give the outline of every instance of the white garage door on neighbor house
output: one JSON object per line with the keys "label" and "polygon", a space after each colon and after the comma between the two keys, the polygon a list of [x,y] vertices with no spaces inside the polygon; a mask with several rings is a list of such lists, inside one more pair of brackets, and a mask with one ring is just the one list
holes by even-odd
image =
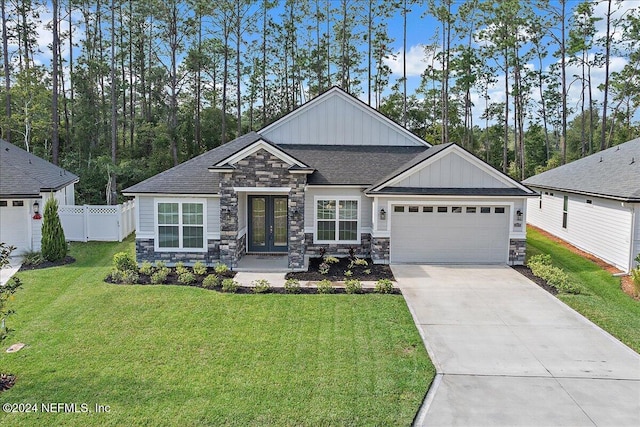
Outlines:
{"label": "white garage door on neighbor house", "polygon": [[28,204],[23,200],[0,200],[0,241],[16,248],[14,255],[21,253],[30,249],[30,239],[28,227],[30,219]]}

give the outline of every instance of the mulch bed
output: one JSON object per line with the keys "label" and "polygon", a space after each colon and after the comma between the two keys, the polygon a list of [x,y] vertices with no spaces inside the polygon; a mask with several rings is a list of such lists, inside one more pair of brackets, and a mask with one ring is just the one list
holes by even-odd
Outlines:
{"label": "mulch bed", "polygon": [[534,275],[531,270],[528,266],[520,265],[511,266],[512,268],[535,283],[539,286],[547,291],[553,295],[557,295],[558,291],[553,287],[551,286],[543,279]]}
{"label": "mulch bed", "polygon": [[14,375],[8,374],[0,374],[0,392],[7,390],[13,386],[15,384],[16,378]]}
{"label": "mulch bed", "polygon": [[[351,261],[350,257],[339,258],[339,263],[329,264],[330,268],[328,274],[321,274],[318,270],[319,266],[323,261],[323,257],[314,257],[309,260],[308,272],[293,272],[287,273],[286,278],[294,278],[303,281],[320,281],[326,279],[333,281],[343,281],[347,279],[357,279],[363,281],[376,281],[383,279],[395,280],[393,274],[389,265],[379,264],[373,264],[371,258],[366,258],[368,265],[366,266],[355,265],[349,268]],[[352,275],[349,277],[344,276],[346,271],[351,271]],[[366,270],[369,270],[368,275]]]}
{"label": "mulch bed", "polygon": [[[161,284],[164,285],[191,286],[192,287],[202,287],[202,280],[207,276],[211,274],[216,274],[214,269],[209,267],[206,274],[202,276],[193,275],[196,277],[196,281],[190,284],[178,283],[178,275],[173,268],[170,268],[171,271],[168,275],[166,280]],[[139,278],[135,285],[152,285],[151,275],[139,274]],[[222,279],[235,277],[236,273],[237,272],[229,270],[222,274],[218,274]],[[109,275],[105,278],[105,282],[113,284],[122,284],[112,280],[111,276]]]}
{"label": "mulch bed", "polygon": [[63,259],[59,261],[54,262],[48,261],[43,261],[42,263],[35,265],[22,265],[19,271],[23,271],[34,270],[53,267],[65,265],[73,263],[77,260],[69,255]]}

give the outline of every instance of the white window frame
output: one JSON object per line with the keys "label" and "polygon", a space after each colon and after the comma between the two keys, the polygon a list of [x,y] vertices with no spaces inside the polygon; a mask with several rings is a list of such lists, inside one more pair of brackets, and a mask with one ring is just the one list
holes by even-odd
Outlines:
{"label": "white window frame", "polygon": [[[207,206],[206,199],[196,198],[154,198],[154,250],[157,252],[208,252],[207,235]],[[203,230],[203,248],[183,248],[183,227],[184,227],[182,215],[183,210],[182,205],[191,203],[196,204],[202,204],[203,208],[203,222],[202,226]],[[179,220],[177,224],[179,232],[179,246],[170,248],[164,247],[159,247],[159,228],[160,224],[158,222],[158,205],[161,203],[177,203],[179,206],[178,210]]]}
{"label": "white window frame", "polygon": [[[343,244],[347,245],[352,244],[361,244],[361,224],[362,220],[361,215],[362,203],[360,197],[352,196],[341,196],[319,195],[314,197],[314,204],[313,239],[315,244]],[[318,240],[318,221],[330,221],[328,220],[318,220],[318,201],[332,201],[336,203],[336,217],[333,221],[336,223],[335,234],[336,239],[332,240]],[[338,204],[344,201],[354,201],[357,203],[356,216],[356,230],[357,240],[339,240],[339,223],[340,221]]]}

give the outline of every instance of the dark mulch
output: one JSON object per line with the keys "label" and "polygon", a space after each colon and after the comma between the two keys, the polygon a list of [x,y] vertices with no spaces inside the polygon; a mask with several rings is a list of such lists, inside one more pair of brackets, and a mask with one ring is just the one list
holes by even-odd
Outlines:
{"label": "dark mulch", "polygon": [[59,261],[54,262],[48,261],[44,261],[36,265],[21,265],[20,271],[34,270],[53,267],[65,265],[73,263],[77,260],[69,255],[63,259]]}
{"label": "dark mulch", "polygon": [[15,384],[16,378],[14,375],[8,374],[0,374],[0,392],[7,390],[13,386]]}
{"label": "dark mulch", "polygon": [[532,281],[542,288],[544,289],[553,295],[557,295],[558,291],[553,287],[551,286],[543,279],[534,275],[531,270],[528,266],[520,265],[512,266],[512,268]]}
{"label": "dark mulch", "polygon": [[[355,265],[349,268],[351,261],[350,257],[339,258],[339,262],[334,264],[329,264],[330,268],[328,273],[323,275],[318,270],[320,265],[323,261],[323,257],[314,257],[309,260],[308,272],[293,272],[287,273],[286,278],[294,278],[303,281],[319,281],[326,279],[333,281],[343,281],[346,279],[357,279],[363,281],[377,281],[381,279],[386,279],[395,280],[393,274],[389,265],[373,264],[371,258],[365,258],[369,265],[365,266]],[[351,271],[352,275],[349,277],[344,276],[346,271]]]}
{"label": "dark mulch", "polygon": [[[271,287],[268,291],[263,293],[278,294],[292,294],[287,292],[284,287]],[[240,286],[235,293],[238,294],[254,294],[254,288],[250,287]],[[301,287],[297,294],[319,294],[316,288]],[[347,294],[344,288],[334,287],[332,294]],[[363,294],[370,294],[375,293],[374,288],[364,288],[358,293]],[[400,289],[395,288],[388,294],[401,294]],[[222,292],[221,288],[215,288],[216,291]]]}

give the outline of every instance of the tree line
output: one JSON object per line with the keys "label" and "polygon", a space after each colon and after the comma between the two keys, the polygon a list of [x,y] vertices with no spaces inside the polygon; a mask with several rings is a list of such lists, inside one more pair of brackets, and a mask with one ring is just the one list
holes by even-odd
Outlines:
{"label": "tree line", "polygon": [[[515,178],[523,178],[640,135],[637,115],[640,103],[640,8],[615,0],[556,1],[480,0],[259,0],[93,0],[1,0],[3,84],[0,93],[4,107],[0,123],[1,137],[53,161],[81,176],[77,200],[89,203],[115,203],[118,190],[275,120],[334,85],[343,88],[432,144],[456,142]],[[425,65],[418,87],[407,93],[407,34],[420,34]],[[389,66],[392,58],[402,59],[402,73],[398,78]],[[45,50],[38,50],[43,26],[52,40]],[[578,87],[579,102],[570,102],[568,93]],[[614,60],[625,62],[615,72],[610,68]],[[392,31],[390,22],[400,23],[402,31]],[[419,23],[407,16],[418,13],[423,17]]]}

